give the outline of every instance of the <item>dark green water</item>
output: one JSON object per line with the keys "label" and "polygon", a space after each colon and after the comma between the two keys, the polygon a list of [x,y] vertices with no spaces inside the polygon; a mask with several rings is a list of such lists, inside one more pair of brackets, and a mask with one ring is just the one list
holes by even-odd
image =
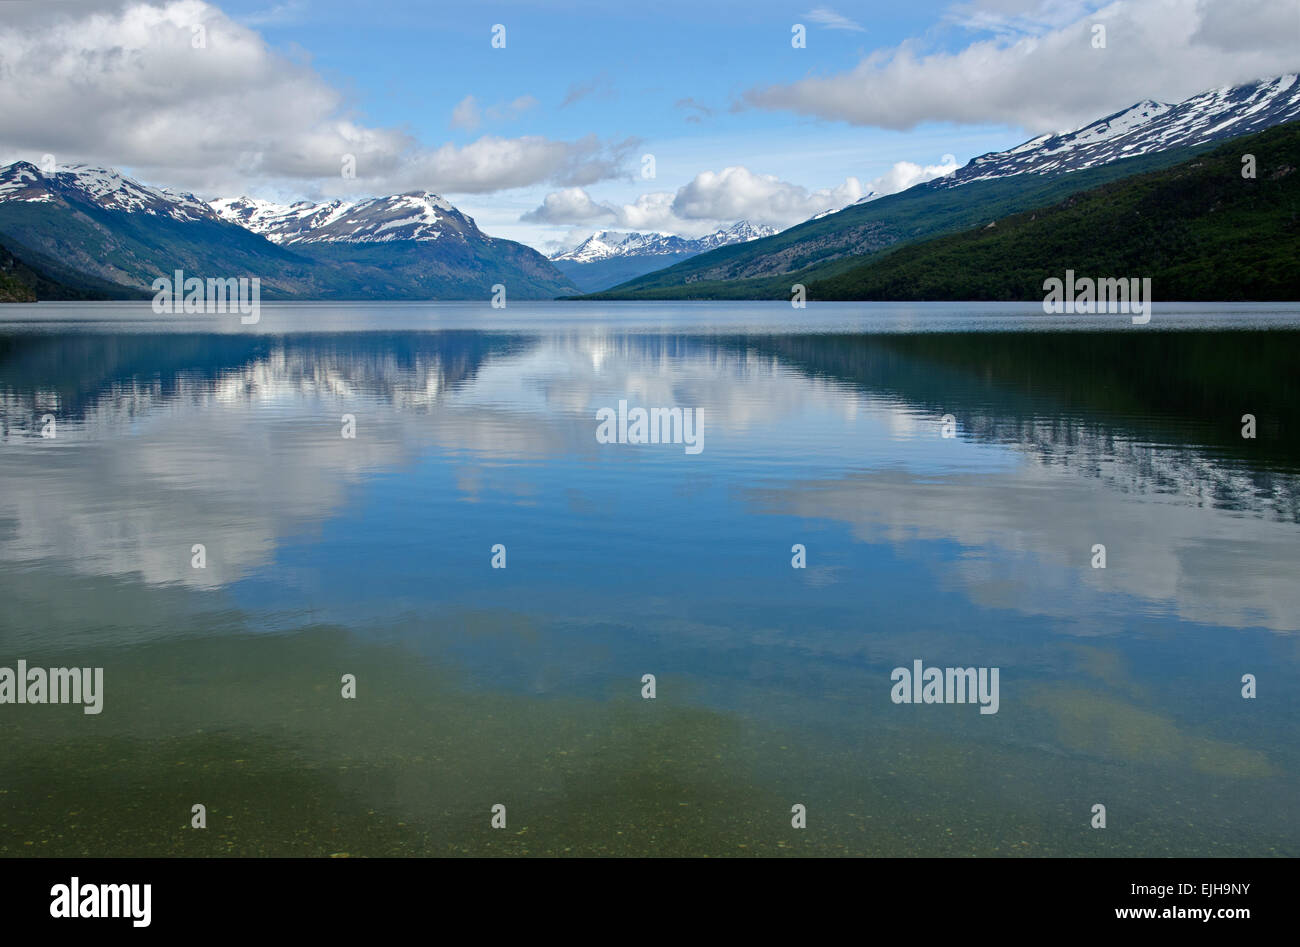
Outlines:
{"label": "dark green water", "polygon": [[[0,704],[0,855],[828,854],[833,855],[1300,855],[1300,435],[1300,307],[1158,312],[1149,327],[1102,319],[1069,323],[1002,306],[812,307],[795,332],[789,306],[512,307],[509,323],[470,306],[269,307],[255,328],[214,319],[164,322],[133,306],[40,306],[0,310],[0,665],[103,667],[104,708]],[[891,669],[925,664],[1000,668],[1000,708],[891,702]],[[619,403],[701,409],[704,447],[598,443],[596,411]],[[189,827],[194,803],[207,806],[207,829]],[[341,698],[341,675],[356,675],[357,699]],[[792,805],[807,806],[807,829],[791,828]],[[1106,544],[1107,568],[1091,568],[1093,544]],[[792,544],[806,546],[807,568],[791,568]],[[1095,803],[1107,807],[1107,828],[1089,826]],[[490,567],[496,543],[508,547],[506,569]],[[1258,698],[1240,696],[1246,673],[1258,678]],[[493,805],[507,806],[506,828],[490,827]],[[192,568],[192,544],[206,546],[206,569]],[[1240,437],[1244,413],[1256,416],[1257,437]],[[656,675],[656,699],[641,698],[645,673]],[[356,438],[341,437],[342,415],[355,416]],[[56,437],[40,437],[44,415],[56,417]]]}

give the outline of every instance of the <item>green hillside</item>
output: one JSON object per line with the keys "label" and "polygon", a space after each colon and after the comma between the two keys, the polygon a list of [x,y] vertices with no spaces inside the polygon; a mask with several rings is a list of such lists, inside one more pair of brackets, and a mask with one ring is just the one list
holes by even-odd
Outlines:
{"label": "green hillside", "polygon": [[[913,244],[876,260],[860,261],[847,271],[810,274],[806,282],[809,299],[864,300],[1042,300],[1044,280],[1072,268],[1080,277],[1150,277],[1156,300],[1300,300],[1300,121],[1232,141],[1178,166],[1106,184],[1049,207],[1016,214],[962,233]],[[1256,178],[1242,177],[1242,154],[1256,155]]]}
{"label": "green hillside", "polygon": [[[316,266],[233,224],[205,221],[184,222],[157,215],[131,214],[63,201],[33,202],[0,202],[0,233],[17,258],[52,275],[66,286],[88,290],[112,287],[98,298],[146,297],[153,278],[180,269],[193,274],[222,273],[263,276],[263,297],[273,298],[321,289]],[[38,293],[41,298],[69,298]]]}

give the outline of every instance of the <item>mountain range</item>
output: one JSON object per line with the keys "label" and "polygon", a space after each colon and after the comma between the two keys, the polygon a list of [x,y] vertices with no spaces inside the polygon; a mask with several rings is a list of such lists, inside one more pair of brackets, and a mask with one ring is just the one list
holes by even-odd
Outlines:
{"label": "mountain range", "polygon": [[146,295],[153,279],[180,269],[195,275],[257,275],[267,298],[384,299],[489,298],[494,283],[504,284],[510,298],[548,298],[578,290],[603,288],[718,247],[774,234],[776,230],[744,221],[695,240],[664,234],[598,234],[551,261],[524,245],[483,235],[473,220],[437,194],[421,191],[355,201],[277,203],[243,196],[205,202],[192,194],[147,186],[109,168],[70,165],[48,174],[27,162],[0,167],[0,242],[15,269],[4,278],[16,287],[4,292],[5,298],[124,298]]}
{"label": "mountain range", "polygon": [[[266,299],[488,299],[499,282],[515,300],[587,293],[586,298],[787,298],[796,282],[834,298],[916,298],[915,292],[975,293],[975,298],[999,298],[1024,281],[962,276],[962,252],[1001,271],[991,248],[1004,245],[990,235],[963,243],[929,244],[945,237],[996,227],[1032,234],[1043,246],[1079,247],[1050,230],[1075,218],[1051,209],[1099,189],[1146,215],[1141,226],[1156,267],[1187,263],[1198,248],[1158,239],[1161,234],[1208,240],[1208,218],[1178,197],[1196,176],[1186,166],[1224,142],[1290,142],[1259,135],[1300,118],[1300,76],[1292,74],[1202,93],[1173,105],[1147,100],[1068,132],[1039,136],[1006,151],[982,155],[945,177],[823,214],[780,232],[743,221],[696,240],[660,233],[599,233],[550,259],[522,244],[485,235],[472,220],[439,195],[424,190],[362,200],[280,204],[244,197],[206,202],[191,194],[145,185],[111,168],[72,165],[47,172],[22,160],[0,168],[0,300],[148,298],[153,279],[180,270],[199,277],[258,276]],[[1251,234],[1250,219],[1288,248],[1288,189],[1274,190],[1280,210],[1230,191],[1221,194],[1240,233]],[[932,250],[949,276],[942,281],[902,281]],[[1165,203],[1107,186],[1138,175]],[[868,271],[902,249],[923,245],[920,255],[899,256],[893,276]],[[1261,291],[1289,293],[1290,276],[1276,273],[1257,283]],[[1124,230],[1092,202],[1089,219],[1122,237]],[[1179,284],[1189,292],[1214,292],[1206,279],[1186,277]],[[1262,154],[1260,165],[1285,178],[1288,164]],[[1195,226],[1180,227],[1179,213],[1196,217]],[[1139,244],[1124,259],[1140,265]],[[1268,254],[1274,266],[1295,267]]]}
{"label": "mountain range", "polygon": [[602,298],[789,298],[791,284],[831,279],[870,259],[909,244],[973,228],[1019,212],[1049,206],[1076,193],[1122,178],[1175,165],[1223,141],[1300,119],[1300,76],[1290,74],[1233,87],[1207,91],[1174,105],[1145,101],[1066,133],[1039,136],[1009,150],[980,156],[950,175],[801,223],[773,236],[705,253],[673,266],[641,276],[597,295]]}
{"label": "mountain range", "polygon": [[126,297],[150,295],[151,281],[179,269],[200,277],[258,276],[265,298],[378,299],[489,299],[494,283],[506,285],[509,298],[548,298],[577,288],[540,253],[522,244],[484,235],[472,219],[435,194],[416,192],[356,202],[278,205],[244,198],[206,203],[192,195],[146,186],[112,169],[70,165],[47,174],[26,161],[0,168],[0,243],[15,258],[62,288],[42,298]]}

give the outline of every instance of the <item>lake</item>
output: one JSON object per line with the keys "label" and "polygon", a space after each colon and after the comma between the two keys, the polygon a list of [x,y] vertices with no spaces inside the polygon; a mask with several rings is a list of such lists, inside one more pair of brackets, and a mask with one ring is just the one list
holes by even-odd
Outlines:
{"label": "lake", "polygon": [[[256,326],[232,316],[154,316],[147,303],[35,304],[0,307],[0,666],[103,668],[100,713],[70,704],[0,703],[0,855],[691,855],[1298,856],[1300,845],[1300,305],[1159,305],[1145,327],[1124,316],[1044,316],[1039,305],[972,304],[518,303],[498,312],[484,303],[264,304]],[[998,669],[997,712],[975,702],[896,702],[896,668]],[[598,440],[598,411],[694,411],[699,445]]]}

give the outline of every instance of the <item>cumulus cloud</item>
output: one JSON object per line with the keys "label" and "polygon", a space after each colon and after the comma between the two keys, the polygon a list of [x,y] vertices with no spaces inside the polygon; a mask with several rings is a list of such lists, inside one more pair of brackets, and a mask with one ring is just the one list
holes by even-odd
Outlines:
{"label": "cumulus cloud", "polygon": [[834,188],[810,189],[738,166],[703,172],[677,190],[641,194],[633,204],[596,201],[584,188],[574,187],[548,193],[540,206],[520,216],[524,222],[581,226],[606,226],[620,229],[669,232],[688,237],[702,236],[742,219],[783,229],[826,211],[838,210],[865,197],[882,197],[957,170],[956,157],[948,153],[938,164],[924,165],[906,161],[896,162],[887,173],[865,185],[852,175]]}
{"label": "cumulus cloud", "polygon": [[837,209],[855,201],[866,193],[857,177],[849,177],[837,187],[811,190],[770,175],[756,174],[743,166],[703,172],[675,192],[654,192],[640,195],[634,203],[597,202],[582,187],[549,193],[540,206],[522,216],[522,221],[553,224],[601,224],[631,230],[667,231],[690,237],[705,235],[741,219],[783,228],[829,209]]}
{"label": "cumulus cloud", "polygon": [[[742,101],[751,107],[787,111],[859,125],[905,130],[927,121],[1013,124],[1035,133],[1072,128],[1145,97],[1175,102],[1205,89],[1296,71],[1300,5],[1269,0],[1125,0],[1094,9],[1096,4],[1051,0],[1032,4],[1019,0],[986,0],[959,7],[964,26],[992,33],[956,51],[929,51],[917,40],[873,53],[848,72],[747,90]],[[1093,24],[1107,27],[1107,45],[1103,50],[1092,47]]]}
{"label": "cumulus cloud", "polygon": [[[591,136],[575,141],[487,136],[463,146],[425,147],[406,130],[368,125],[347,109],[342,94],[308,64],[273,51],[258,33],[202,0],[128,0],[74,3],[17,5],[21,14],[0,23],[0,116],[0,154],[11,160],[53,154],[60,163],[92,162],[130,168],[143,179],[212,195],[267,184],[320,196],[349,192],[388,193],[412,189],[478,193],[546,183],[581,186],[622,174],[635,143],[603,141]],[[462,103],[452,121],[509,117],[537,104],[529,95],[480,113],[477,103]],[[345,154],[355,156],[356,180],[344,179],[340,173]]]}
{"label": "cumulus cloud", "polygon": [[879,197],[905,190],[913,186],[954,172],[959,166],[954,156],[946,153],[938,164],[922,165],[906,161],[896,162],[886,174],[874,180],[869,186],[868,190]]}
{"label": "cumulus cloud", "polygon": [[575,187],[548,193],[539,207],[522,215],[521,220],[535,222],[566,224],[586,223],[615,215],[616,211],[612,206],[595,202],[583,188]]}
{"label": "cumulus cloud", "polygon": [[724,168],[720,173],[705,171],[678,190],[672,206],[675,214],[686,219],[729,220],[747,218],[758,222],[786,226],[828,209],[851,203],[865,194],[860,182],[856,177],[848,177],[838,188],[810,190],[769,175],[757,174],[742,166]]}

